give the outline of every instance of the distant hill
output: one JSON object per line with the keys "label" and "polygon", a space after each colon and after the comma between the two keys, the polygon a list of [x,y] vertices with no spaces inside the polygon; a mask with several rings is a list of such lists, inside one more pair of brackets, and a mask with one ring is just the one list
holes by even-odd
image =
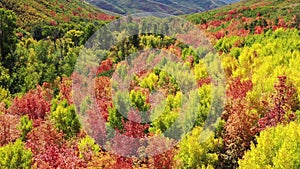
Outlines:
{"label": "distant hill", "polygon": [[198,24],[204,29],[208,31],[210,35],[217,39],[223,38],[225,36],[230,36],[235,35],[242,36],[246,36],[249,34],[259,34],[267,31],[271,29],[275,30],[279,28],[296,28],[300,29],[300,5],[299,0],[291,0],[287,1],[281,0],[263,0],[259,1],[255,0],[248,0],[246,1],[240,2],[229,5],[216,9],[211,10],[207,12],[191,14],[185,16],[188,20],[196,24]]}
{"label": "distant hill", "polygon": [[126,14],[138,13],[143,12],[161,12],[176,15],[180,15],[192,13],[205,11],[216,8],[227,4],[223,1],[231,2],[236,0],[222,0],[224,1],[218,0],[184,0],[186,1],[178,0],[86,0],[90,3],[93,4],[102,9],[110,11],[116,13],[125,15]]}
{"label": "distant hill", "polygon": [[26,29],[35,24],[41,22],[54,24],[61,23],[68,23],[85,21],[98,20],[109,20],[113,18],[113,17],[106,14],[98,8],[91,5],[82,0],[20,0],[0,0],[0,7],[7,9],[13,10],[18,16],[17,22],[18,26]]}
{"label": "distant hill", "polygon": [[241,0],[221,0],[224,2],[228,4],[229,4],[240,1]]}

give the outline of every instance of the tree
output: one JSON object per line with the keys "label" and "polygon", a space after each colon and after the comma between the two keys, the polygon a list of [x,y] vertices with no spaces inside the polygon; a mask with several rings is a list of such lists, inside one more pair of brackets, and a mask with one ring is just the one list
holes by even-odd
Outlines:
{"label": "tree", "polygon": [[153,91],[156,86],[157,86],[158,80],[159,79],[157,75],[153,73],[151,73],[141,81],[141,87],[146,88],[147,88],[151,91]]}
{"label": "tree", "polygon": [[83,38],[84,33],[83,31],[73,30],[69,30],[69,32],[68,30],[64,36],[65,39],[69,39],[71,40],[70,44],[71,42],[71,46],[76,46],[80,45],[80,42],[82,42],[84,37]]}
{"label": "tree", "polygon": [[278,76],[279,82],[279,83],[274,85],[276,92],[272,97],[272,101],[269,112],[262,118],[258,120],[257,132],[259,132],[263,130],[268,127],[276,126],[279,123],[284,123],[284,124],[288,123],[292,120],[294,120],[295,116],[294,112],[298,109],[298,105],[297,94],[296,90],[293,86],[289,86],[288,87],[286,79],[287,80],[286,76],[280,76],[279,78]]}
{"label": "tree", "polygon": [[253,129],[256,122],[258,118],[252,105],[247,102],[246,97],[248,92],[252,90],[253,85],[251,80],[241,80],[240,78],[236,78],[231,80],[228,87],[226,94],[228,97],[225,107],[225,111],[222,116],[222,119],[226,121],[224,128],[223,135],[224,145],[223,149],[224,153],[221,156],[221,168],[235,168],[237,165],[237,160],[243,156],[245,150],[246,150],[250,147],[250,143],[254,138],[255,132]]}
{"label": "tree", "polygon": [[[1,62],[0,64],[0,86],[4,87],[5,88],[9,88],[11,83],[11,76],[8,69],[3,66]],[[2,96],[0,96],[0,97],[4,97]],[[3,100],[2,98],[1,100]]]}
{"label": "tree", "polygon": [[38,40],[38,41],[46,37],[43,36],[43,26],[40,24],[36,24],[38,25],[33,26],[31,33],[33,38],[36,40]]}
{"label": "tree", "polygon": [[239,162],[239,169],[250,169],[254,168],[259,169],[271,168],[269,169],[281,168],[298,169],[300,166],[300,151],[299,146],[300,142],[299,138],[300,132],[300,123],[292,122],[286,126],[282,125],[278,125],[276,128],[272,127],[265,130],[261,132],[259,137],[257,137],[257,144],[251,143],[251,150],[247,151],[244,156]]}
{"label": "tree", "polygon": [[2,146],[9,143],[14,141],[18,138],[20,137],[20,132],[17,127],[17,125],[19,121],[19,118],[20,117],[7,114],[0,114],[0,146]]}
{"label": "tree", "polygon": [[[138,150],[141,144],[140,141],[141,138],[145,138],[147,136],[147,132],[146,131],[148,130],[149,126],[148,124],[143,124],[141,123],[142,117],[138,114],[140,113],[133,111],[131,111],[127,113],[128,115],[128,119],[130,120],[124,121],[126,120],[122,119],[122,123],[124,127],[124,131],[122,133],[116,132],[115,133],[110,143],[112,149],[116,154],[124,156],[128,156],[137,157],[138,155]],[[136,121],[131,121],[130,119],[134,119]]]}
{"label": "tree", "polygon": [[29,150],[25,148],[24,143],[20,140],[15,141],[17,142],[11,143],[3,147],[0,147],[0,166],[1,168],[12,169],[20,168],[25,169],[29,169],[31,168],[32,160],[32,152]]}
{"label": "tree", "polygon": [[23,116],[20,120],[20,125],[18,127],[21,131],[21,139],[22,141],[26,141],[27,137],[27,133],[28,133],[32,130],[33,126],[33,121],[29,119],[28,115]]}
{"label": "tree", "polygon": [[[1,83],[0,85],[0,101],[1,99],[0,104],[1,102],[5,105],[3,106],[10,106],[10,102],[11,98],[10,92],[8,90],[1,87]],[[5,112],[0,109],[0,113],[1,111],[3,112]],[[0,78],[1,80],[1,76]]]}
{"label": "tree", "polygon": [[46,90],[39,86],[38,86],[36,90],[31,90],[22,97],[21,98],[17,97],[13,100],[12,105],[8,110],[9,113],[15,115],[28,115],[30,119],[36,120],[37,119],[44,119],[47,113],[50,112],[50,104],[51,94],[49,97],[49,93]]}
{"label": "tree", "polygon": [[100,150],[99,146],[95,143],[95,141],[89,136],[87,136],[83,138],[79,141],[78,145],[79,153],[80,151],[79,157],[85,160],[86,161],[91,161],[92,158],[97,156]]}
{"label": "tree", "polygon": [[185,137],[180,143],[180,148],[179,146],[180,151],[178,155],[175,157],[180,160],[182,168],[201,168],[212,167],[216,167],[216,166],[218,159],[217,149],[221,146],[221,139],[216,139],[212,136],[204,142],[200,144],[200,138],[199,140],[200,135],[203,130],[201,127],[197,127],[192,130],[190,134]]}
{"label": "tree", "polygon": [[52,109],[51,118],[53,121],[55,126],[59,131],[63,131],[64,135],[65,133],[65,138],[70,138],[74,136],[78,133],[79,133],[81,127],[78,116],[77,115],[75,111],[75,107],[74,105],[70,105],[69,107],[67,100],[61,101],[59,104],[55,103],[55,99],[53,102]]}
{"label": "tree", "polygon": [[27,134],[27,138],[26,147],[30,148],[33,154],[34,160],[34,165],[38,168],[60,168],[64,169],[71,168],[86,168],[86,164],[85,164],[84,160],[78,157],[78,148],[75,143],[67,143],[63,136],[63,133],[57,131],[54,126],[50,121],[46,121],[35,128]]}
{"label": "tree", "polygon": [[150,107],[150,106],[147,102],[147,96],[145,96],[143,92],[138,90],[139,91],[132,90],[130,93],[130,97],[131,105],[135,108],[136,108],[140,111],[146,112],[144,111],[147,111]]}
{"label": "tree", "polygon": [[149,131],[155,133],[159,133],[164,132],[172,126],[176,120],[178,118],[182,102],[182,92],[177,92],[175,96],[171,95],[168,96],[164,102],[166,104],[164,108],[164,106],[160,106],[152,111],[151,114],[150,118],[153,119],[154,119],[150,128]]}
{"label": "tree", "polygon": [[16,21],[17,17],[15,13],[14,12],[10,10],[6,10],[2,8],[0,8],[0,52],[1,56],[0,61],[5,61],[5,65],[8,66],[7,68],[11,69],[13,65],[12,65],[14,62],[14,60],[6,60],[7,55],[15,50],[16,47],[17,37],[15,33],[15,29],[17,28]]}

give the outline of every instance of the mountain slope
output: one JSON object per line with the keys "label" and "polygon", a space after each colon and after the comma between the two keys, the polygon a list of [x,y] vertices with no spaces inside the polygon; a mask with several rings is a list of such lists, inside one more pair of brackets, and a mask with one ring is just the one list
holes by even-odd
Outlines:
{"label": "mountain slope", "polygon": [[88,2],[97,6],[102,9],[103,9],[117,13],[122,14],[128,14],[144,12],[161,12],[175,15],[179,15],[198,12],[204,11],[225,5],[226,3],[222,1],[218,0],[188,0],[184,1],[180,0],[128,0],[88,0]]}
{"label": "mountain slope", "polygon": [[238,2],[240,0],[221,0],[224,2],[228,4],[235,3],[233,2]]}
{"label": "mountain slope", "polygon": [[186,18],[193,23],[201,25],[202,28],[208,31],[210,36],[213,36],[213,38],[219,39],[225,36],[229,36],[233,35],[244,36],[244,37],[250,34],[260,34],[267,31],[271,29],[275,30],[279,28],[300,28],[300,5],[299,0],[282,1],[280,0],[267,0],[259,1],[251,0],[249,1],[245,1],[226,6],[203,13],[199,13],[187,15]]}
{"label": "mountain slope", "polygon": [[18,16],[17,23],[19,27],[25,28],[29,28],[30,26],[40,22],[55,24],[60,23],[78,22],[82,21],[101,20],[109,20],[114,17],[107,15],[103,12],[95,7],[83,1],[79,0],[21,0],[23,1],[15,0],[0,0],[0,7],[7,9],[13,10]]}

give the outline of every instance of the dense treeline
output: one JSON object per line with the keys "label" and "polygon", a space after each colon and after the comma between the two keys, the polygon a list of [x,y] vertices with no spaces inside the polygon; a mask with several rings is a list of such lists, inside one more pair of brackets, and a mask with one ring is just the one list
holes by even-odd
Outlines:
{"label": "dense treeline", "polygon": [[26,92],[30,89],[35,88],[37,84],[41,84],[44,82],[53,82],[56,78],[69,77],[73,71],[73,68],[82,45],[95,33],[98,28],[102,26],[105,22],[99,22],[83,24],[63,24],[56,26],[41,23],[33,26],[30,32],[19,29],[16,24],[16,14],[11,11],[1,9],[1,26],[2,34],[0,44],[1,42],[1,85],[12,93]]}
{"label": "dense treeline", "polygon": [[[226,80],[224,108],[220,117],[213,124],[215,129],[204,142],[198,140],[207,128],[205,120],[216,112],[212,111],[215,105],[214,99],[222,96],[220,91],[214,94],[216,83],[212,73],[217,67],[201,58],[212,55],[206,49],[189,47],[178,40],[164,35],[144,32],[124,39],[108,50],[95,51],[82,47],[91,35],[102,26],[105,22],[76,23],[62,24],[54,26],[44,23],[37,24],[26,31],[17,26],[17,15],[10,10],[0,9],[1,32],[0,47],[1,51],[0,76],[0,168],[208,168],[300,168],[298,143],[300,117],[300,81],[299,77],[300,47],[300,35],[297,18],[285,24],[273,22],[275,13],[269,10],[279,4],[295,5],[293,2],[280,1],[257,3],[251,0],[249,10],[245,9],[230,12],[233,18],[219,21],[218,17],[210,16],[212,12],[221,17],[227,17],[220,14],[229,7],[211,12],[188,16],[195,21],[199,20],[199,26],[214,39],[214,48],[219,52],[216,56],[221,62]],[[151,144],[122,138],[120,134],[133,138],[144,138],[156,136],[173,129],[174,124],[178,124],[175,132],[184,135],[180,143],[162,153],[154,153],[169,146],[177,139],[163,137],[151,140]],[[97,75],[92,77],[94,89],[89,89],[89,85],[84,85],[87,79],[85,75],[91,73],[75,67],[79,55],[89,62],[95,62],[96,69],[91,71]],[[156,53],[147,59],[137,56],[132,61],[135,74],[131,77],[124,62],[130,55],[142,50],[147,51],[153,48],[160,49],[161,53]],[[247,30],[245,34],[231,32],[216,36],[215,31],[229,29],[228,25],[237,24],[235,16],[251,18],[249,23],[239,24],[240,28]],[[139,68],[171,53],[181,60],[175,63],[164,61],[147,71]],[[122,37],[126,32],[114,33],[100,36],[107,36],[109,40]],[[128,82],[127,91],[117,90],[120,81]],[[128,24],[130,28],[144,29],[143,25]],[[91,91],[95,94],[95,98],[85,96]],[[151,96],[156,92],[160,92],[163,97]],[[87,58],[92,55],[98,55],[94,61]],[[82,115],[90,130],[82,123]],[[293,15],[298,8],[297,3],[295,10],[287,13]],[[192,91],[188,99],[186,95],[188,90]],[[152,152],[153,156],[143,156]],[[119,132],[113,132],[107,129],[113,129]],[[109,145],[106,149],[101,145]],[[258,31],[260,25],[262,30]],[[102,136],[107,135],[108,139]]]}

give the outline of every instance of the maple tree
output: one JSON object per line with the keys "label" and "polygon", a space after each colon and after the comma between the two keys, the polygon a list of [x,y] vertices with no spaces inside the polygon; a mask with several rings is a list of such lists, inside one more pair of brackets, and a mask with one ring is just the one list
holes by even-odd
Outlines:
{"label": "maple tree", "polygon": [[296,90],[293,86],[289,86],[287,83],[287,77],[285,76],[279,76],[278,79],[279,80],[278,84],[275,84],[274,87],[276,91],[276,93],[272,95],[272,99],[273,99],[268,112],[260,119],[259,118],[257,129],[256,127],[257,132],[259,132],[269,127],[274,127],[278,124],[281,123],[285,124],[295,119],[295,111],[300,108],[299,107]]}
{"label": "maple tree", "polygon": [[225,111],[222,117],[226,122],[224,128],[223,134],[224,146],[224,153],[222,156],[223,164],[220,166],[226,166],[237,167],[237,160],[243,156],[245,150],[247,150],[250,146],[250,142],[254,139],[255,131],[252,130],[258,117],[256,113],[252,112],[253,108],[246,100],[247,92],[251,91],[253,85],[250,80],[243,81],[239,78],[231,80],[229,87],[227,89],[226,94],[228,97],[225,107]]}
{"label": "maple tree", "polygon": [[0,114],[0,145],[2,146],[14,141],[20,137],[20,131],[17,126],[19,122],[20,117],[15,115],[5,114]]}
{"label": "maple tree", "polygon": [[57,131],[54,126],[51,122],[45,121],[40,126],[36,127],[31,131],[27,134],[27,138],[26,147],[30,148],[33,154],[34,160],[34,165],[41,168],[57,168],[82,167],[87,166],[83,159],[79,158],[77,150],[78,149],[76,145],[68,144],[64,138],[64,134]]}
{"label": "maple tree", "polygon": [[51,98],[48,97],[52,96],[48,94],[49,91],[43,89],[42,87],[38,86],[36,90],[31,90],[23,96],[21,98],[17,97],[12,101],[12,103],[11,107],[9,107],[7,111],[11,114],[16,115],[28,115],[30,119],[36,120],[37,119],[44,119],[46,116],[50,111],[50,102]]}

